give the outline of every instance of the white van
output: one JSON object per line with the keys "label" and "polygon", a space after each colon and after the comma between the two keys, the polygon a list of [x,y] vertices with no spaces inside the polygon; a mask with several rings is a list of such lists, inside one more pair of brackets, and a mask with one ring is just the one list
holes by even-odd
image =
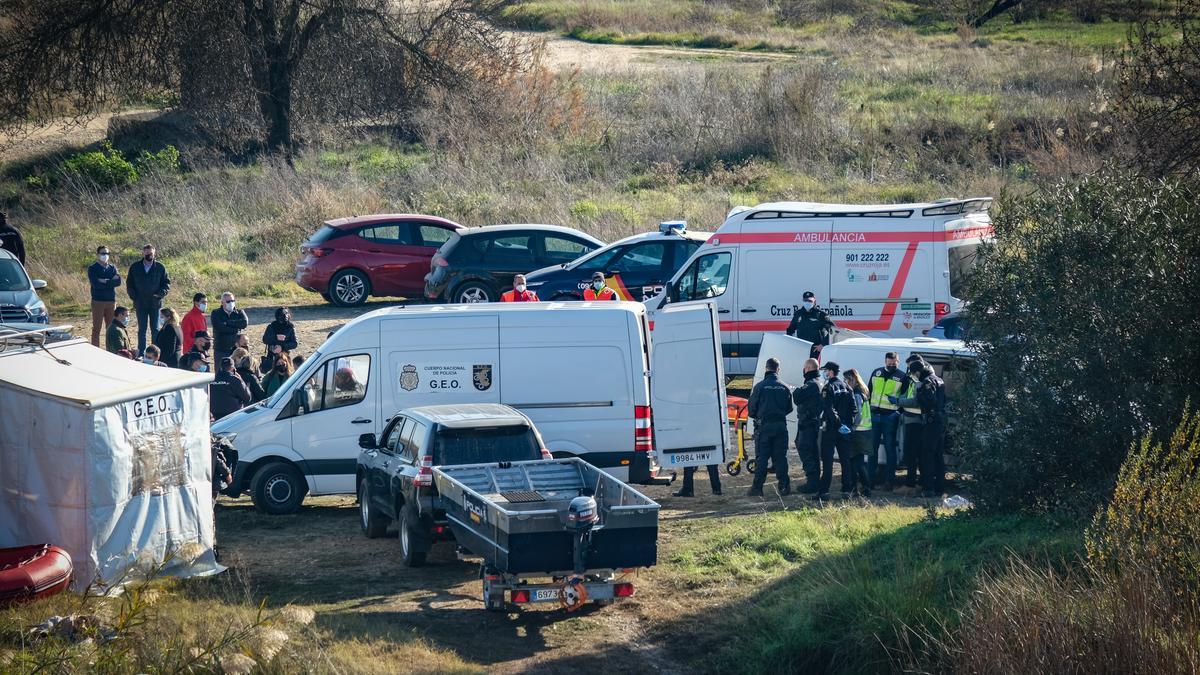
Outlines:
{"label": "white van", "polygon": [[623,480],[636,483],[662,482],[657,469],[721,463],[727,443],[724,380],[714,306],[707,304],[682,306],[659,313],[651,343],[644,304],[631,302],[571,303],[457,305],[381,309],[360,316],[335,332],[269,400],[215,422],[212,433],[232,441],[238,455],[232,492],[249,491],[258,508],[275,514],[295,511],[305,495],[354,494],[359,435],[380,433],[389,416],[403,408],[450,403],[502,403],[518,409],[532,419],[555,457],[579,457]]}
{"label": "white van", "polygon": [[816,293],[820,305],[840,327],[874,336],[906,337],[920,335],[943,315],[961,310],[962,287],[972,266],[978,245],[994,231],[987,213],[991,198],[893,205],[839,205],[793,202],[764,204],[746,209],[739,207],[677,273],[661,294],[646,302],[653,311],[670,304],[716,302],[727,374],[746,375],[753,373],[763,333],[784,332],[806,289]]}

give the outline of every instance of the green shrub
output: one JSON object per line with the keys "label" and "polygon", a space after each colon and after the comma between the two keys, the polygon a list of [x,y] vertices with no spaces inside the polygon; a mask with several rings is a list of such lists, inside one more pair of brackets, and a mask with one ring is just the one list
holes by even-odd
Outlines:
{"label": "green shrub", "polygon": [[1148,439],[1142,441],[1130,454],[1120,472],[1111,503],[1096,514],[1086,540],[1089,557],[1095,564],[1119,573],[1132,569],[1147,569],[1180,596],[1200,601],[1200,415],[1192,408],[1167,441],[1155,443]]}
{"label": "green shrub", "polygon": [[101,150],[79,153],[64,161],[63,167],[66,172],[90,181],[100,188],[113,188],[131,185],[138,180],[138,172],[134,165],[126,159],[122,153],[114,148],[109,142],[104,141]]}
{"label": "green shrub", "polygon": [[168,145],[156,153],[151,153],[144,150],[140,153],[137,164],[138,175],[159,175],[164,176],[177,174],[181,171],[180,160],[180,152],[172,145]]}
{"label": "green shrub", "polygon": [[1054,183],[1027,197],[1005,201],[995,220],[995,242],[981,247],[967,294],[973,339],[979,342],[981,362],[967,391],[960,417],[971,431],[962,453],[966,472],[974,475],[977,502],[983,506],[1042,511],[1065,509],[1088,516],[1109,494],[1133,440],[1176,425],[1186,399],[1200,388],[1200,371],[1194,365],[1200,348],[1200,306],[1194,295],[1200,284],[1200,196],[1192,184],[1149,180],[1110,168],[1082,180]]}

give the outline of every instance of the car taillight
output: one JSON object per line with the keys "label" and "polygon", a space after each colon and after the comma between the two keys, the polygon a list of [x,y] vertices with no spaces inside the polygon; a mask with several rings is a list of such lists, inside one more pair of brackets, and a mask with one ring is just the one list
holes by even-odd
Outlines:
{"label": "car taillight", "polygon": [[439,267],[445,267],[449,266],[448,260],[442,256],[436,253],[432,260],[433,264]]}
{"label": "car taillight", "polygon": [[634,585],[628,582],[615,584],[613,588],[614,596],[620,598],[633,597],[635,592]]}
{"label": "car taillight", "polygon": [[635,421],[634,436],[634,452],[651,452],[653,448],[652,412],[650,406],[635,406],[634,417]]}
{"label": "car taillight", "polygon": [[433,459],[431,455],[426,455],[422,457],[421,464],[417,475],[414,480],[414,485],[418,487],[429,487],[433,485],[433,473],[432,471]]}
{"label": "car taillight", "polygon": [[334,249],[325,247],[326,248],[319,248],[301,247],[302,253],[318,258],[333,253]]}
{"label": "car taillight", "polygon": [[515,604],[522,604],[530,602],[530,592],[527,590],[513,590],[511,593],[511,601]]}
{"label": "car taillight", "polygon": [[934,315],[935,323],[943,317],[950,313],[950,307],[948,303],[940,302],[934,303]]}
{"label": "car taillight", "polygon": [[541,456],[543,460],[550,460],[554,458],[552,454],[547,448],[541,448]]}

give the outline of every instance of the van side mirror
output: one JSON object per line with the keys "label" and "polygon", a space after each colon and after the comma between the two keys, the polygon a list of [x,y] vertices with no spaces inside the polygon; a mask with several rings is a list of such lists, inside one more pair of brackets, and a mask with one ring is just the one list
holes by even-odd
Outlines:
{"label": "van side mirror", "polygon": [[374,433],[364,433],[359,436],[358,443],[359,447],[366,450],[376,449],[378,446]]}

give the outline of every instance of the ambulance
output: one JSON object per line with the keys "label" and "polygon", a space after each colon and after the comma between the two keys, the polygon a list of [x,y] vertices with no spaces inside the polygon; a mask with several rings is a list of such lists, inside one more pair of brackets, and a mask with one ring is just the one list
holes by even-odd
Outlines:
{"label": "ambulance", "polygon": [[845,205],[798,202],[769,203],[732,209],[724,224],[695,252],[658,295],[646,302],[652,313],[669,305],[715,303],[718,312],[725,371],[728,375],[751,375],[754,370],[764,333],[784,333],[806,290],[816,293],[819,305],[844,332],[877,337],[914,337],[931,328],[941,316],[961,310],[963,290],[980,244],[994,233],[988,213],[991,198],[972,198],[919,203],[884,205]]}

